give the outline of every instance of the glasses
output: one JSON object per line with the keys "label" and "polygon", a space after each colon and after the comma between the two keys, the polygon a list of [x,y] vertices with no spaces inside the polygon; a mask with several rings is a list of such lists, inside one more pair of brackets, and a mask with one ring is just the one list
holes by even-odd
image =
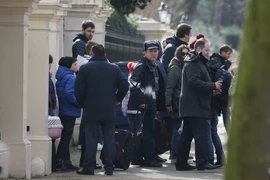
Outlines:
{"label": "glasses", "polygon": [[186,52],[181,52],[181,56],[187,56],[188,54],[188,52],[184,53]]}

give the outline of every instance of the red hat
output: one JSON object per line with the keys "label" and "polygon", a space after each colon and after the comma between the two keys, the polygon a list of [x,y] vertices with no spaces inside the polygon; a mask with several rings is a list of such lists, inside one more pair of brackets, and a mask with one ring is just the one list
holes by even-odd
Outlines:
{"label": "red hat", "polygon": [[133,67],[137,64],[133,62],[129,62],[127,65],[128,68],[130,73],[134,72],[133,71]]}
{"label": "red hat", "polygon": [[189,46],[191,49],[194,49],[194,46],[198,39],[206,37],[204,35],[204,34],[199,33],[199,34],[196,35],[196,39],[191,42]]}

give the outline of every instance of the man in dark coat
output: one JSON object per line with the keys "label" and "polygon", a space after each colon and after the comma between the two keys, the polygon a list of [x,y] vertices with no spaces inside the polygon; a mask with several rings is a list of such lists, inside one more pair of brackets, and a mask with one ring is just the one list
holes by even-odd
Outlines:
{"label": "man in dark coat", "polygon": [[82,57],[87,54],[86,48],[86,44],[88,41],[93,39],[93,37],[95,30],[95,26],[93,22],[89,20],[84,20],[82,23],[82,29],[80,34],[79,32],[73,40],[72,52],[72,56],[75,58],[77,58],[78,55],[82,56]]}
{"label": "man in dark coat", "polygon": [[[219,69],[223,66],[224,67],[223,69],[227,71],[230,67],[231,63],[228,59],[229,59],[233,51],[231,47],[227,45],[223,45],[220,49],[220,53],[213,53],[213,55],[211,57],[209,62],[210,70],[213,74],[211,75],[214,76],[218,69]],[[228,124],[229,120],[228,119],[230,115],[229,108],[229,88],[231,85],[231,78],[227,83],[224,87],[224,82],[223,85],[222,92],[222,93],[214,98],[215,106],[216,109],[218,114],[222,113],[223,117],[224,127],[225,125],[226,131],[227,131],[229,125]]]}
{"label": "man in dark coat", "polygon": [[162,62],[166,72],[168,72],[168,66],[170,62],[173,58],[175,53],[176,48],[183,44],[186,45],[188,45],[189,40],[192,35],[191,30],[192,29],[189,25],[182,23],[184,24],[180,24],[177,26],[177,30],[175,35],[166,39],[167,46],[165,48]]}
{"label": "man in dark coat", "polygon": [[212,82],[210,77],[208,64],[208,59],[210,48],[208,41],[204,40],[200,40],[196,43],[203,43],[204,47],[202,48],[202,52],[198,53],[195,51],[188,54],[184,61],[184,65],[182,75],[182,82],[180,98],[180,115],[183,119],[184,123],[183,131],[181,135],[176,164],[176,170],[191,170],[195,168],[187,163],[190,149],[190,145],[194,136],[195,142],[196,164],[197,170],[211,169],[215,169],[220,166],[211,165],[208,160],[209,148],[207,144],[211,141],[211,127],[210,123],[212,116],[212,99],[213,91],[220,90],[221,86],[221,82]]}
{"label": "man in dark coat", "polygon": [[155,62],[158,56],[158,50],[159,46],[156,40],[150,40],[144,42],[144,57],[138,61],[140,62],[136,66],[130,79],[130,97],[128,105],[128,110],[136,110],[140,109],[144,115],[142,120],[143,124],[142,133],[143,131],[142,147],[144,155],[144,162],[142,158],[136,162],[132,162],[133,164],[151,167],[162,167],[162,164],[156,160],[155,143],[155,131],[154,120],[157,111],[165,111],[165,88],[164,79],[159,68]]}
{"label": "man in dark coat", "polygon": [[82,121],[85,126],[86,147],[84,165],[82,170],[77,171],[78,174],[86,174],[93,175],[96,163],[97,139],[100,125],[101,126],[104,138],[103,154],[102,161],[104,165],[106,175],[112,175],[114,167],[113,163],[115,158],[115,124],[116,118],[115,109],[115,105],[121,102],[128,90],[129,84],[117,65],[109,63],[105,55],[105,48],[99,44],[92,47],[92,57],[89,62],[81,67],[76,80],[75,87],[75,94],[79,104],[83,109]]}
{"label": "man in dark coat", "polygon": [[[230,58],[232,52],[232,48],[231,48],[227,45],[225,45],[220,48],[220,53],[214,53],[211,57],[209,62],[210,70],[213,83],[216,79],[220,78],[223,80],[222,85],[222,90],[221,94],[214,96],[214,100],[213,117],[211,123],[212,140],[214,145],[217,158],[217,160],[216,164],[222,165],[222,159],[224,158],[224,154],[222,144],[220,138],[218,134],[218,129],[217,127],[219,119],[218,120],[218,115],[223,114],[223,119],[224,125],[227,131],[227,114],[229,111],[229,103],[228,105],[229,97],[229,88],[231,85],[232,76],[228,71],[226,64],[225,66],[226,61]],[[214,162],[214,151],[212,151],[209,158],[211,162]],[[212,146],[212,144],[209,145]]]}

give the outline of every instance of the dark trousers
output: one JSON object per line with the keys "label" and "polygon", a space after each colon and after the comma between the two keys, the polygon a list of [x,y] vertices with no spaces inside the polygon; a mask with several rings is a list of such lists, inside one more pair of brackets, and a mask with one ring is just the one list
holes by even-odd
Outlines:
{"label": "dark trousers", "polygon": [[[142,130],[143,134],[142,143],[142,148],[144,156],[144,159],[146,163],[150,163],[154,161],[155,161],[156,156],[155,147],[155,126],[154,119],[156,115],[156,112],[149,111],[149,112],[147,111],[143,117],[142,120],[143,124],[143,128]],[[142,113],[144,113],[143,111]]]}
{"label": "dark trousers", "polygon": [[[80,166],[83,166],[85,151],[86,146],[85,143],[86,139],[85,141],[85,127],[84,123],[81,122],[80,126],[79,139],[79,143],[81,146],[81,153],[80,162]],[[103,145],[104,141],[103,142],[103,137],[101,128],[99,126],[98,142],[99,143]]]}
{"label": "dark trousers", "polygon": [[52,167],[51,165],[52,169],[56,168],[56,150],[55,143],[55,139],[52,139]]}
{"label": "dark trousers", "polygon": [[104,143],[102,151],[102,156],[101,160],[104,165],[104,169],[107,171],[113,171],[114,167],[113,165],[115,158],[116,153],[115,144],[115,123],[113,122],[100,122],[102,123],[98,123],[84,124],[85,128],[85,144],[86,144],[85,148],[84,167],[87,167],[94,170],[96,165],[96,155],[97,147],[98,139],[97,141],[100,126],[101,126],[103,134],[104,139]]}
{"label": "dark trousers", "polygon": [[57,151],[57,158],[61,159],[63,160],[65,164],[71,164],[70,158],[70,154],[69,147],[70,141],[72,137],[74,127],[75,123],[76,117],[66,116],[60,116],[61,122],[63,126],[62,135],[61,133],[61,138]]}
{"label": "dark trousers", "polygon": [[185,166],[187,163],[190,150],[191,143],[193,138],[195,139],[196,164],[197,168],[202,167],[208,163],[208,156],[209,148],[208,143],[211,138],[211,128],[210,119],[197,117],[188,117],[184,119],[183,131],[180,137],[180,142],[178,148],[177,160],[175,166],[178,167]]}

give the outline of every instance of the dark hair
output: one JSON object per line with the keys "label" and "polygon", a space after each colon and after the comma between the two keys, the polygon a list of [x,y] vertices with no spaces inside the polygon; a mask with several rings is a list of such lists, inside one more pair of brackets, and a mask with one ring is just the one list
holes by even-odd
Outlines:
{"label": "dark hair", "polygon": [[90,20],[83,20],[82,25],[82,29],[85,30],[90,27],[93,29],[95,28],[95,27],[94,23]]}
{"label": "dark hair", "polygon": [[199,48],[203,49],[205,46],[206,41],[207,43],[207,39],[203,38],[201,38],[198,40],[197,41],[194,46],[195,51],[197,51],[197,48]]}
{"label": "dark hair", "polygon": [[224,45],[222,47],[221,45],[220,51],[220,55],[223,51],[224,52],[226,53],[230,51],[233,52],[233,49],[228,45]]}
{"label": "dark hair", "polygon": [[94,55],[94,56],[103,57],[105,56],[105,49],[103,45],[99,44],[98,44],[96,46],[95,44],[92,48],[92,51]]}
{"label": "dark hair", "polygon": [[93,46],[99,44],[91,40],[89,40],[86,44],[87,55],[88,54],[89,54]]}
{"label": "dark hair", "polygon": [[69,68],[71,67],[73,63],[77,61],[78,60],[72,57],[63,57],[59,60],[58,64],[59,66],[63,66]]}
{"label": "dark hair", "polygon": [[187,47],[189,46],[184,45],[180,45],[176,50],[175,52],[175,56],[178,60],[182,60],[183,62],[183,56],[182,58],[183,54],[182,53],[184,49],[187,49],[189,51],[191,50]]}
{"label": "dark hair", "polygon": [[53,58],[51,54],[49,54],[49,64],[52,64],[53,62]]}
{"label": "dark hair", "polygon": [[188,24],[182,23],[183,24],[179,24],[177,27],[176,37],[181,38],[185,37],[185,35],[189,35],[192,28]]}

